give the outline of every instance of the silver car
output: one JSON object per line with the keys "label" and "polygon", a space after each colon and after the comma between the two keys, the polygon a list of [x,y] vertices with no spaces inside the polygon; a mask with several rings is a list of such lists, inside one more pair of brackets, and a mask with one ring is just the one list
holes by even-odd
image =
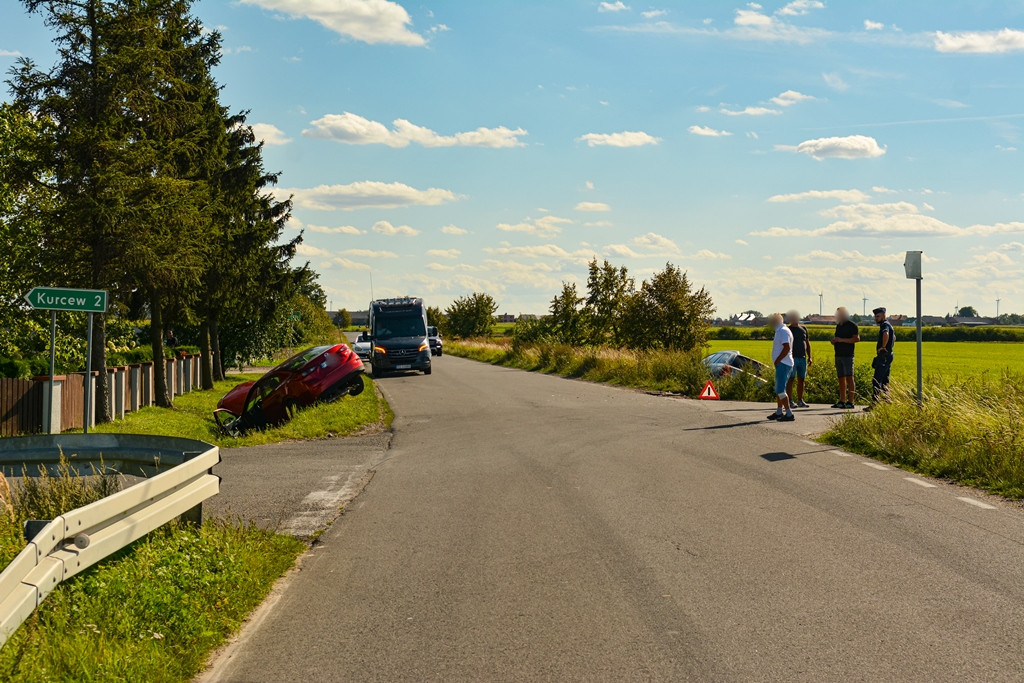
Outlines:
{"label": "silver car", "polygon": [[353,352],[361,359],[368,362],[372,349],[372,344],[369,337],[364,333],[360,333],[352,347]]}

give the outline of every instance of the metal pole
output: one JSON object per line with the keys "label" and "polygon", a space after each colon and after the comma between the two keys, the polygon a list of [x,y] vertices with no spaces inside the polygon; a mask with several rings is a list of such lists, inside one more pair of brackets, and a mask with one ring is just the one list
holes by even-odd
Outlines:
{"label": "metal pole", "polygon": [[55,373],[55,340],[56,318],[56,312],[54,309],[51,313],[50,348],[49,371],[50,377],[48,387],[48,397],[47,404],[49,408],[46,418],[46,433],[52,433],[53,426],[52,422],[53,408],[53,388]]}
{"label": "metal pole", "polygon": [[92,401],[92,386],[91,363],[93,336],[93,312],[88,313],[87,332],[87,347],[86,370],[84,388],[84,406],[83,433],[88,435]]}
{"label": "metal pole", "polygon": [[919,277],[916,281],[916,305],[917,309],[916,332],[917,358],[917,397],[919,405],[923,405],[923,374],[922,351],[922,281]]}

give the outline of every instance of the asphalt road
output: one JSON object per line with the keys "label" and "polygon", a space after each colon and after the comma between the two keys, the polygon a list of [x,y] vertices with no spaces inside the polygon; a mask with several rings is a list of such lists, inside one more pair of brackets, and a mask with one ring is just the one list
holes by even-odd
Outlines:
{"label": "asphalt road", "polygon": [[221,681],[480,680],[602,680],[1017,681],[1024,679],[1024,519],[1021,509],[811,443],[797,435],[684,401],[443,357],[431,375],[388,378],[380,383],[397,415],[392,446],[371,482],[309,554],[272,607],[247,630],[205,679]]}

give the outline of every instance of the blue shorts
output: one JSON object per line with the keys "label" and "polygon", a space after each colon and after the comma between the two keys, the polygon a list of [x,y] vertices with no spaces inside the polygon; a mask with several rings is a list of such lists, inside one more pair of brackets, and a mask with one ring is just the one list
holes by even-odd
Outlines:
{"label": "blue shorts", "polygon": [[775,365],[776,378],[775,385],[776,396],[783,396],[787,394],[786,390],[788,382],[793,370],[793,366],[782,364]]}
{"label": "blue shorts", "polygon": [[806,379],[807,373],[807,358],[794,358],[794,366],[791,378]]}

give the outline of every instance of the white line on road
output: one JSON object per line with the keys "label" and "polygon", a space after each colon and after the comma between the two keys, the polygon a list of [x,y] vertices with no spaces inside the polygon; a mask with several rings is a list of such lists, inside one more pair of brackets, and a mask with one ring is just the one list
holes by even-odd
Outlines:
{"label": "white line on road", "polygon": [[890,469],[885,466],[879,464],[868,462],[864,462],[863,465],[873,468],[877,470],[886,471]]}
{"label": "white line on road", "polygon": [[957,497],[957,499],[968,504],[975,506],[982,509],[997,509],[996,506],[991,505],[972,498],[964,497]]}
{"label": "white line on road", "polygon": [[908,481],[922,487],[927,488],[936,488],[936,485],[915,477],[904,477],[904,480]]}
{"label": "white line on road", "polygon": [[839,450],[832,450],[831,453],[838,456],[845,457],[852,457],[852,455],[843,451]]}

